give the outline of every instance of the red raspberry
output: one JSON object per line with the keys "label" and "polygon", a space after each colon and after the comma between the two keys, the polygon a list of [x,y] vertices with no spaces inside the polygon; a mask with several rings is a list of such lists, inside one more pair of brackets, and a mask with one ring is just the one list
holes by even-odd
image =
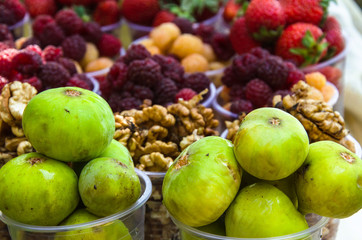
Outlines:
{"label": "red raspberry", "polygon": [[20,51],[19,51],[17,55],[14,56],[12,61],[13,61],[14,68],[19,72],[25,75],[36,75],[42,64],[42,60],[40,55],[32,51],[30,51],[25,49]]}
{"label": "red raspberry", "polygon": [[135,85],[132,92],[134,97],[141,100],[148,99],[152,100],[154,96],[153,91],[149,88],[144,86],[136,85]]}
{"label": "red raspberry", "polygon": [[61,65],[59,63],[53,62],[49,62],[43,65],[42,65],[38,74],[39,79],[43,82],[45,88],[52,88],[65,86],[65,85],[68,81],[70,79],[70,75],[68,71]]}
{"label": "red raspberry", "polygon": [[42,53],[42,58],[46,61],[56,61],[61,57],[63,56],[63,51],[61,47],[57,47],[50,45],[45,48]]}
{"label": "red raspberry", "polygon": [[[194,73],[185,77],[184,81],[183,88],[190,88],[199,93],[205,89],[207,88],[208,90],[210,83],[210,79],[203,73]],[[209,95],[209,92],[208,93]]]}
{"label": "red raspberry", "polygon": [[172,22],[180,29],[181,33],[186,33],[193,34],[194,31],[193,30],[192,21],[191,23],[188,19],[184,18],[176,17]]}
{"label": "red raspberry", "polygon": [[245,93],[246,99],[250,100],[254,107],[262,107],[266,105],[268,100],[272,94],[272,89],[263,81],[259,79],[252,79],[246,86]]}
{"label": "red raspberry", "polygon": [[71,86],[83,88],[83,89],[92,90],[92,86],[89,82],[85,81],[80,77],[76,75],[75,75],[73,76],[72,76],[66,84],[66,86]]}
{"label": "red raspberry", "polygon": [[44,29],[47,24],[55,22],[55,21],[51,16],[47,15],[40,15],[36,17],[32,25],[33,35],[38,38],[42,33],[44,30]]}
{"label": "red raspberry", "polygon": [[101,95],[104,99],[108,99],[111,93],[113,88],[111,83],[110,83],[106,77],[107,76],[100,76],[96,77],[96,81],[97,80],[99,84],[99,88],[101,93]]}
{"label": "red raspberry", "polygon": [[228,87],[230,87],[234,85],[239,83],[239,79],[238,78],[233,70],[232,66],[228,66],[230,67],[225,68],[224,73],[221,80],[223,84],[227,86]]}
{"label": "red raspberry", "polygon": [[117,93],[113,93],[109,98],[108,103],[110,106],[113,112],[121,112],[125,110],[136,109],[140,108],[138,107],[143,103],[139,99],[132,97],[123,98],[123,97],[121,94]]}
{"label": "red raspberry", "polygon": [[83,38],[79,35],[75,35],[68,37],[63,41],[61,45],[63,50],[64,56],[72,59],[76,61],[80,61],[83,57],[86,51],[86,43]]}
{"label": "red raspberry", "polygon": [[0,23],[5,24],[9,26],[10,26],[16,23],[17,22],[10,9],[6,8],[4,5],[0,4]]}
{"label": "red raspberry", "polygon": [[127,81],[127,73],[128,69],[127,65],[121,62],[117,62],[115,63],[114,63],[109,72],[107,75],[107,79],[112,86],[115,90],[120,90]]}
{"label": "red raspberry", "polygon": [[71,9],[63,9],[58,12],[55,16],[55,20],[58,25],[63,31],[67,36],[80,33],[81,30],[83,26],[83,22],[81,18]]}
{"label": "red raspberry", "polygon": [[132,61],[137,60],[141,60],[152,57],[151,56],[151,55],[143,45],[139,44],[134,44],[130,46],[127,51],[126,54],[123,59],[126,64],[130,64]]}
{"label": "red raspberry", "polygon": [[175,59],[171,57],[170,57],[157,54],[153,56],[152,55],[152,59],[158,63],[161,67],[162,74],[166,77],[171,79],[175,81],[176,85],[180,87],[183,83],[184,69],[180,63],[180,62]]}
{"label": "red raspberry", "polygon": [[155,86],[157,86],[161,79],[162,79],[161,68],[159,64],[153,60],[149,58],[147,58],[143,60],[136,60],[131,63],[128,68],[128,71],[127,76],[128,80],[134,82],[135,84],[142,85],[152,88]]}
{"label": "red raspberry", "polygon": [[235,52],[232,46],[228,35],[227,34],[215,33],[212,38],[211,43],[211,45],[218,60],[222,61],[226,61],[230,59],[235,53]]}
{"label": "red raspberry", "polygon": [[24,80],[21,82],[28,83],[34,87],[35,87],[38,92],[41,92],[43,87],[42,84],[41,80],[38,77],[34,76],[32,77]]}
{"label": "red raspberry", "polygon": [[295,84],[301,80],[305,81],[305,77],[304,73],[293,64],[294,63],[289,62],[285,61],[287,62],[284,62],[285,65],[288,69],[288,76],[286,81],[287,83],[287,88],[289,89]]}
{"label": "red raspberry", "polygon": [[214,33],[215,33],[214,28],[213,26],[201,24],[196,28],[195,33],[195,35],[199,36],[205,44],[206,43],[211,44]]}
{"label": "red raspberry", "polygon": [[97,45],[103,33],[102,32],[99,24],[95,22],[87,22],[83,24],[83,28],[81,30],[81,35],[87,42],[91,42]]}
{"label": "red raspberry", "polygon": [[161,104],[161,105],[169,103],[174,101],[175,96],[178,91],[178,89],[175,83],[175,82],[168,78],[164,78],[156,87],[155,92],[155,97],[154,102],[157,104]]}
{"label": "red raspberry", "polygon": [[251,54],[260,59],[264,59],[268,57],[269,56],[270,56],[269,50],[268,52],[267,50],[260,47],[256,47],[252,49],[248,52]]}
{"label": "red raspberry", "polygon": [[57,62],[63,66],[69,73],[72,77],[72,75],[77,73],[77,71],[76,67],[74,63],[71,59],[63,57],[59,58],[56,62]]}
{"label": "red raspberry", "polygon": [[0,42],[0,52],[6,49],[13,48],[10,46],[9,45],[7,42]]}
{"label": "red raspberry", "polygon": [[237,84],[238,85],[233,85],[230,89],[229,94],[231,101],[237,100],[240,99],[245,99],[245,86]]}
{"label": "red raspberry", "polygon": [[29,38],[24,42],[22,43],[21,48],[22,49],[26,48],[28,46],[32,45],[36,45],[40,46],[41,45],[40,40],[35,37],[31,37]]}
{"label": "red raspberry", "polygon": [[[5,22],[0,22],[1,23],[5,23],[8,25],[13,25],[21,20],[25,16],[26,10],[23,4],[18,0],[5,0],[7,1],[2,1],[2,4],[0,1],[0,20],[5,20]],[[5,19],[3,18],[8,17]],[[10,17],[9,15],[10,12]]]}
{"label": "red raspberry", "polygon": [[239,99],[238,100],[234,100],[231,104],[230,109],[230,111],[239,115],[242,113],[246,113],[246,114],[250,112],[254,109],[252,104],[249,100]]}
{"label": "red raspberry", "polygon": [[183,99],[183,100],[187,101],[191,99],[198,94],[193,90],[189,88],[182,88],[175,96],[174,102],[178,102],[179,99]]}
{"label": "red raspberry", "polygon": [[37,53],[40,57],[42,54],[42,49],[38,46],[40,45],[29,45],[25,47],[24,50],[26,50],[31,51]]}
{"label": "red raspberry", "polygon": [[61,28],[54,22],[53,22],[46,24],[43,29],[43,30],[39,36],[37,36],[41,43],[41,45],[43,48],[49,45],[59,46],[63,41],[65,37],[63,32]]}
{"label": "red raspberry", "polygon": [[0,24],[0,40],[1,42],[6,41],[14,41],[13,35],[11,33],[7,26],[8,25],[2,24]]}
{"label": "red raspberry", "polygon": [[269,56],[260,63],[257,69],[257,74],[258,78],[264,80],[267,84],[273,88],[273,90],[283,89],[287,88],[288,69],[281,58],[277,56]]}
{"label": "red raspberry", "polygon": [[103,34],[97,45],[100,53],[100,55],[105,56],[112,57],[118,54],[119,54],[122,45],[120,40],[114,36],[110,34]]}
{"label": "red raspberry", "polygon": [[4,86],[9,82],[5,77],[0,76],[0,92]]}
{"label": "red raspberry", "polygon": [[232,63],[232,68],[240,83],[246,83],[252,79],[255,78],[257,70],[260,64],[260,60],[256,57],[255,56],[248,53],[244,53],[246,54],[239,55],[235,57]]}
{"label": "red raspberry", "polygon": [[18,53],[18,50],[10,48],[2,51],[1,50],[0,57],[0,75],[6,77],[10,77],[11,73],[14,68],[14,65],[12,61],[13,57]]}

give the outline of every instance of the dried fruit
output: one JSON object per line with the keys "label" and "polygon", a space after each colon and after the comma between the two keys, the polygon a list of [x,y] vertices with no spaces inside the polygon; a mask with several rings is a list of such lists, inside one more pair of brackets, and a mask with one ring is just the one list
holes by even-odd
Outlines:
{"label": "dried fruit", "polygon": [[196,53],[202,54],[203,50],[203,42],[197,37],[193,35],[189,34],[182,34],[174,41],[171,47],[170,52],[171,54],[175,54],[177,56],[181,58],[183,58],[191,54]]}
{"label": "dried fruit", "polygon": [[181,64],[183,67],[186,73],[204,72],[208,70],[208,62],[206,58],[200,54],[196,53],[192,53],[194,54],[191,54],[182,59]]}

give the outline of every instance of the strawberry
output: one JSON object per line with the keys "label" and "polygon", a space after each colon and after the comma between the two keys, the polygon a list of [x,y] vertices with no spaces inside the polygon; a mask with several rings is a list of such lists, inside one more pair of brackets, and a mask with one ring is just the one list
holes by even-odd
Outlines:
{"label": "strawberry", "polygon": [[331,16],[328,16],[325,22],[322,27],[322,29],[325,33],[326,32],[330,30],[335,29],[341,31],[341,27],[338,21],[335,17]]}
{"label": "strawberry", "polygon": [[286,28],[281,35],[277,41],[276,45],[275,50],[276,55],[280,56],[284,59],[291,61],[297,65],[303,67],[312,64],[318,63],[320,59],[326,55],[328,43],[327,43],[322,31],[320,28],[312,24],[306,23],[294,23]]}
{"label": "strawberry", "polygon": [[281,33],[285,25],[286,21],[284,12],[278,0],[252,0],[249,5],[245,13],[245,17],[246,25],[250,34],[252,35],[254,39],[264,42],[265,41],[271,41],[277,38]]}
{"label": "strawberry", "polygon": [[239,11],[241,6],[234,0],[229,0],[226,4],[224,8],[223,15],[223,19],[227,22],[231,22],[237,15]]}
{"label": "strawberry", "polygon": [[39,15],[45,14],[46,15],[54,15],[56,11],[56,4],[54,0],[25,0],[24,3],[31,17],[34,18]]}
{"label": "strawberry", "polygon": [[149,25],[153,20],[155,16],[160,10],[159,1],[157,0],[124,0],[122,4],[122,12],[125,18],[130,21],[136,23],[145,25]]}
{"label": "strawberry", "polygon": [[92,4],[98,1],[94,0],[57,0],[57,2],[63,5],[69,6],[74,5],[80,5],[87,6]]}
{"label": "strawberry", "polygon": [[105,0],[107,1],[100,2],[97,6],[94,13],[93,14],[93,19],[102,26],[109,25],[117,22],[120,20],[121,14],[120,10],[116,1],[114,0]]}
{"label": "strawberry", "polygon": [[246,22],[244,17],[242,17],[235,21],[230,31],[230,39],[232,46],[234,49],[238,54],[242,54],[247,52],[253,48],[261,45],[253,39],[248,33],[246,26]]}
{"label": "strawberry", "polygon": [[322,28],[326,36],[326,39],[329,44],[328,48],[328,52],[326,58],[329,58],[334,56],[339,53],[344,49],[345,45],[344,39],[341,31],[341,27],[338,21],[335,17],[331,16],[329,16],[326,20]]}
{"label": "strawberry", "polygon": [[315,25],[321,24],[326,17],[328,13],[328,6],[330,0],[279,0],[279,1],[283,8],[286,15],[286,20],[288,25],[293,23],[300,22],[304,22],[311,23]]}
{"label": "strawberry", "polygon": [[176,17],[175,15],[166,10],[162,10],[157,13],[153,21],[153,24],[151,24],[155,27],[163,23],[170,22],[172,22]]}

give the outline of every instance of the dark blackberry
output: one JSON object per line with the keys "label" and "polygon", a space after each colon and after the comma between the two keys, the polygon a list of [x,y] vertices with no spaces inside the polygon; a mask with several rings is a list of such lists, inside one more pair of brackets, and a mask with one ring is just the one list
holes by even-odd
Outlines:
{"label": "dark blackberry", "polygon": [[268,51],[263,48],[259,47],[254,47],[256,48],[252,48],[249,52],[251,54],[260,59],[264,59],[268,57],[269,55],[270,57],[270,55],[269,51]]}
{"label": "dark blackberry", "polygon": [[64,56],[72,59],[76,61],[80,61],[83,58],[86,51],[86,43],[83,38],[79,35],[76,34],[76,35],[71,36],[66,38],[62,43],[61,45],[63,50]]}
{"label": "dark blackberry", "polygon": [[246,86],[245,91],[245,95],[246,99],[250,100],[254,107],[265,107],[269,99],[273,92],[269,85],[263,81],[259,79],[252,79]]}
{"label": "dark blackberry", "polygon": [[186,18],[176,17],[173,21],[174,24],[180,29],[181,33],[186,33],[193,34],[193,29],[192,22],[191,22],[187,19]]}
{"label": "dark blackberry", "polygon": [[14,41],[14,39],[10,31],[7,26],[8,25],[3,24],[0,24],[0,40],[1,42],[6,41]]}
{"label": "dark blackberry", "polygon": [[71,76],[77,73],[77,71],[76,67],[74,63],[71,59],[63,57],[61,57],[56,61],[60,64],[68,71]]}
{"label": "dark blackberry", "polygon": [[66,86],[71,86],[78,87],[89,90],[92,90],[93,86],[93,85],[89,78],[84,74],[76,74],[72,76],[66,84]]}
{"label": "dark blackberry", "polygon": [[162,74],[166,77],[172,79],[176,84],[179,88],[182,85],[184,73],[184,69],[180,63],[175,59],[171,57],[158,54],[155,55],[151,58],[158,63],[161,67]]}
{"label": "dark blackberry", "polygon": [[129,64],[135,60],[141,60],[152,57],[151,56],[151,55],[143,45],[139,44],[134,44],[129,47],[123,59],[124,61],[127,65]]}
{"label": "dark blackberry", "polygon": [[31,37],[27,39],[25,39],[27,40],[23,42],[21,46],[21,49],[23,49],[27,47],[28,46],[32,45],[36,45],[40,46],[41,44],[40,40],[35,37]]}
{"label": "dark blackberry", "polygon": [[55,62],[49,62],[43,65],[42,65],[38,74],[39,79],[41,80],[46,88],[52,88],[65,86],[65,85],[68,81],[70,79],[70,75],[66,69],[60,64]]}
{"label": "dark blackberry", "polygon": [[210,79],[203,73],[194,73],[185,77],[184,81],[183,88],[190,88],[199,93],[207,88],[208,90],[210,83]]}
{"label": "dark blackberry", "polygon": [[290,62],[285,61],[284,64],[288,69],[288,76],[286,81],[288,90],[289,89],[292,88],[293,85],[300,81],[300,80],[305,81],[305,75],[301,70],[296,67],[296,65]]}
{"label": "dark blackberry", "polygon": [[269,56],[260,63],[257,69],[257,77],[265,81],[274,90],[284,89],[287,88],[287,84],[288,72],[289,72],[288,67],[286,67],[283,61],[280,57],[276,56]]}
{"label": "dark blackberry", "polygon": [[173,102],[176,94],[178,91],[178,89],[175,83],[175,82],[168,78],[165,78],[156,86],[155,91],[155,96],[154,101],[156,104],[160,104],[162,105],[171,102]]}
{"label": "dark blackberry", "polygon": [[214,33],[215,33],[214,28],[213,26],[201,24],[196,28],[195,33],[195,35],[199,36],[205,44],[206,43],[211,44]]}
{"label": "dark blackberry", "polygon": [[226,61],[230,59],[235,53],[235,52],[230,41],[230,39],[228,35],[227,34],[215,33],[212,38],[211,43],[211,45],[216,56],[218,60],[222,61]]}
{"label": "dark blackberry", "polygon": [[65,36],[61,28],[54,22],[50,22],[44,26],[43,30],[39,36],[36,37],[40,40],[42,48],[43,48],[49,45],[59,46],[63,41],[65,38]]}
{"label": "dark blackberry", "polygon": [[232,63],[232,68],[240,83],[246,83],[252,79],[256,77],[256,74],[260,61],[257,57],[248,53],[247,53],[235,57]]}
{"label": "dark blackberry", "polygon": [[40,55],[32,51],[26,50],[20,50],[17,55],[14,56],[12,60],[15,68],[17,71],[25,75],[36,75],[42,64],[42,59]]}
{"label": "dark blackberry", "polygon": [[14,17],[15,21],[13,24],[17,23],[18,22],[23,19],[26,13],[26,10],[24,5],[18,0],[5,0],[7,1],[3,1],[4,6],[8,9],[10,9],[11,12]]}
{"label": "dark blackberry", "polygon": [[111,84],[115,90],[120,90],[127,81],[127,73],[128,69],[127,65],[121,62],[118,62],[114,63],[107,75],[107,79]]}
{"label": "dark blackberry", "polygon": [[55,20],[58,25],[63,31],[67,36],[80,33],[81,30],[83,26],[83,22],[81,18],[71,9],[61,9],[55,16]]}
{"label": "dark blackberry", "polygon": [[133,92],[132,92],[134,97],[141,100],[148,99],[152,100],[154,96],[153,91],[149,88],[144,86],[136,85],[133,88]]}
{"label": "dark blackberry", "polygon": [[224,73],[221,80],[223,84],[227,86],[228,87],[232,87],[234,85],[238,84],[239,82],[238,78],[234,72],[232,66],[229,66],[225,68]]}
{"label": "dark blackberry", "polygon": [[38,38],[42,35],[43,32],[46,25],[50,23],[54,23],[55,21],[51,16],[47,15],[38,15],[33,22],[32,27],[33,35]]}
{"label": "dark blackberry", "polygon": [[114,36],[110,34],[103,34],[97,45],[100,55],[103,56],[112,57],[118,54],[122,46],[121,41],[117,38]]}
{"label": "dark blackberry", "polygon": [[245,99],[245,86],[237,84],[230,87],[229,94],[230,100],[232,101],[240,99]]}
{"label": "dark blackberry", "polygon": [[108,104],[109,104],[113,112],[121,112],[125,110],[136,109],[138,109],[141,104],[142,104],[141,100],[138,99],[133,97],[128,97],[124,98],[118,93],[112,93],[108,100]]}
{"label": "dark blackberry", "polygon": [[84,23],[81,31],[81,35],[87,42],[91,42],[95,44],[97,44],[101,38],[101,37],[103,33],[102,32],[99,24],[95,22],[88,22]]}
{"label": "dark blackberry", "polygon": [[12,13],[10,9],[6,8],[3,4],[0,4],[0,23],[5,24],[10,26],[16,23],[16,21],[15,17]]}
{"label": "dark blackberry", "polygon": [[239,115],[242,113],[244,113],[246,114],[250,112],[254,109],[252,104],[249,100],[239,99],[238,100],[234,100],[231,104],[230,109],[230,111]]}
{"label": "dark blackberry", "polygon": [[133,82],[136,84],[146,86],[152,88],[158,85],[160,81],[162,78],[161,68],[159,64],[150,58],[147,58],[143,60],[136,60],[131,63],[128,68],[128,71],[127,76],[128,80]]}

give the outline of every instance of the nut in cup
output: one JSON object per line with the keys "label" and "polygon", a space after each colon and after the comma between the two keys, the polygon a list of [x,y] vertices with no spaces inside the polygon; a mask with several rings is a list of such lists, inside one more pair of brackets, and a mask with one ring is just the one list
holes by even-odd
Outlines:
{"label": "nut in cup", "polygon": [[[11,238],[19,240],[45,240],[56,239],[60,240],[65,239],[81,239],[90,233],[93,233],[103,231],[112,231],[110,235],[106,236],[114,236],[114,240],[123,239],[144,240],[144,232],[145,204],[151,195],[152,185],[150,178],[143,172],[137,169],[135,169],[140,180],[141,186],[141,194],[137,201],[130,207],[118,213],[89,222],[75,225],[55,226],[39,226],[23,224],[7,217],[0,210],[0,220],[7,224]],[[118,227],[123,225],[128,229],[128,233],[124,233],[124,227]],[[112,240],[112,237],[107,237],[107,240]]]}

